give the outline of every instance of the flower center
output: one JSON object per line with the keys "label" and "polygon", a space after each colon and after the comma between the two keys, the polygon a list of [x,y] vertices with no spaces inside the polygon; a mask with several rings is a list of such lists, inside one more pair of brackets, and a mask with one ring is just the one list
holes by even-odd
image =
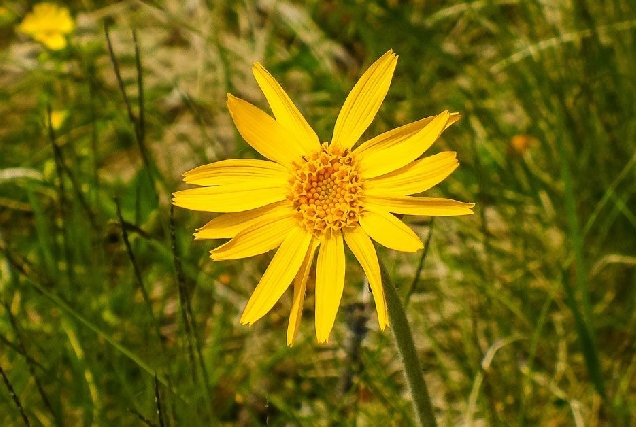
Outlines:
{"label": "flower center", "polygon": [[297,217],[308,231],[317,234],[322,233],[329,229],[336,231],[357,224],[361,211],[359,200],[362,188],[362,180],[358,174],[354,159],[347,149],[343,150],[324,143],[319,151],[312,154],[308,157],[303,156],[302,160],[294,163],[294,169],[290,180],[291,190],[289,197],[297,213]]}

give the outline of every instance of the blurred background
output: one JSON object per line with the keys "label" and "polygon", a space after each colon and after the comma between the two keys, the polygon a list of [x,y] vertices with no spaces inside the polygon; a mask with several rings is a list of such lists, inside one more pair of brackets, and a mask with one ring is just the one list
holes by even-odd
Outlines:
{"label": "blurred background", "polygon": [[462,121],[447,130],[429,152],[457,150],[461,168],[426,195],[476,202],[475,216],[407,221],[428,246],[416,255],[378,249],[404,302],[440,425],[536,425],[559,426],[629,425],[636,410],[636,101],[636,8],[632,0],[489,1],[309,0],[68,1],[43,11],[35,2],[7,0],[0,7],[0,369],[0,425],[412,425],[410,399],[390,332],[379,332],[375,312],[358,264],[350,262],[342,305],[328,345],[316,345],[311,284],[297,342],[290,349],[284,342],[292,293],[286,294],[270,313],[251,328],[239,324],[240,313],[272,254],[236,261],[213,263],[207,252],[221,242],[193,241],[192,233],[212,215],[170,208],[170,193],[184,187],[179,175],[195,166],[227,158],[258,157],[235,131],[224,102],[228,91],[269,111],[249,68],[260,60],[283,86],[324,142],[330,140],[334,121],[347,94],[366,67],[390,48],[400,56],[391,89],[366,137],[448,109],[462,113]]}

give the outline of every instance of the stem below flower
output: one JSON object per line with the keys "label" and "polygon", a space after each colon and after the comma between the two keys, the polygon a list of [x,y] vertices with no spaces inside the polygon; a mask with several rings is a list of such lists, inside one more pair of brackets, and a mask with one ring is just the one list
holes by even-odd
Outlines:
{"label": "stem below flower", "polygon": [[413,406],[417,421],[420,426],[433,427],[437,426],[432,406],[421,368],[417,356],[412,335],[404,309],[397,291],[392,283],[384,265],[380,261],[381,276],[387,303],[387,307],[392,329],[394,335],[404,368],[405,375],[412,395]]}

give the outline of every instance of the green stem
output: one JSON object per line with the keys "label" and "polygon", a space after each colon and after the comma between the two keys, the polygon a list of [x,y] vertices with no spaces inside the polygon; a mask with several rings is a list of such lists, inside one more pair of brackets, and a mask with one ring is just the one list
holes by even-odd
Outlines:
{"label": "green stem", "polygon": [[[566,216],[574,258],[574,266],[576,289],[568,281],[568,273],[564,272],[563,284],[566,295],[566,300],[573,314],[579,340],[588,371],[598,394],[605,400],[607,397],[604,380],[603,371],[601,367],[598,348],[596,344],[595,332],[593,322],[593,311],[591,303],[585,261],[583,253],[585,244],[583,234],[580,229],[577,215],[574,182],[568,161],[570,155],[567,150],[564,139],[560,137],[556,139],[561,169],[561,178],[564,185],[564,196]],[[579,300],[582,307],[582,313],[579,307]],[[568,111],[564,104],[564,111]]]}
{"label": "green stem", "polygon": [[412,395],[413,406],[417,421],[420,426],[433,427],[437,426],[432,406],[419,361],[416,352],[413,338],[400,297],[391,281],[388,273],[384,265],[380,262],[383,286],[386,298],[388,312],[397,346],[404,368],[405,375]]}

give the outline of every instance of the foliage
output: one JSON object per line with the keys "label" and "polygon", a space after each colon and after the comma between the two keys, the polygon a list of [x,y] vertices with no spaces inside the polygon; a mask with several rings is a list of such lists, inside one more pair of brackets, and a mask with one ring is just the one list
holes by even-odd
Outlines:
{"label": "foliage", "polygon": [[462,167],[429,195],[476,201],[476,216],[410,223],[430,244],[424,252],[407,256],[383,249],[378,251],[403,297],[440,424],[567,425],[628,425],[636,407],[636,202],[636,100],[632,70],[636,69],[636,12],[629,1],[592,2],[486,1],[460,2],[379,0],[359,1],[222,1],[188,2],[67,2],[76,26],[64,49],[52,50],[15,30],[33,6],[21,1],[6,1],[0,9],[0,142],[0,374],[0,425],[86,425],[243,425],[408,424],[413,417],[391,335],[377,330],[372,301],[354,262],[330,345],[316,345],[313,329],[313,295],[308,294],[298,342],[290,349],[284,344],[291,294],[252,329],[239,325],[239,314],[272,255],[216,264],[209,259],[210,242],[192,242],[192,231],[209,216],[170,208],[170,194],[181,187],[179,175],[197,165],[224,158],[256,156],[234,129],[224,104],[228,92],[266,107],[250,71],[251,62],[260,60],[281,83],[325,142],[351,84],[373,60],[391,48],[401,56],[389,94],[367,134],[372,135],[446,109],[463,112],[463,119],[444,134],[434,150],[457,150]]}

